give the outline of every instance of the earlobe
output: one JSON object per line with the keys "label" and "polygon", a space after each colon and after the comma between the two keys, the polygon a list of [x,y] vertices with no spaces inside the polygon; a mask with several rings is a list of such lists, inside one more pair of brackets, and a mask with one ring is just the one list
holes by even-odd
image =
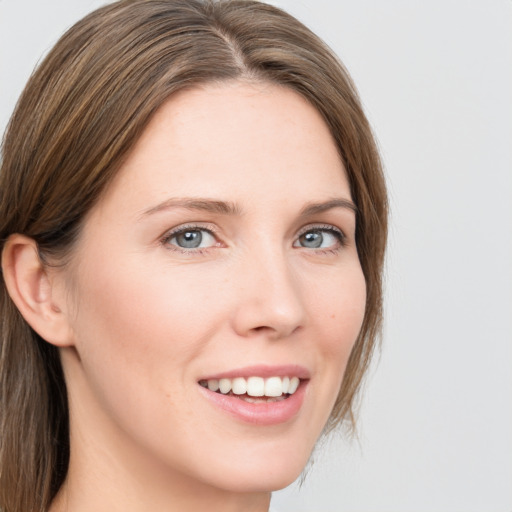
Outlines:
{"label": "earlobe", "polygon": [[36,242],[31,238],[18,234],[9,236],[2,253],[2,270],[8,293],[22,315],[30,326],[44,339],[50,343],[62,347],[72,345],[71,330],[63,307],[55,299],[54,287],[55,283],[39,256]]}

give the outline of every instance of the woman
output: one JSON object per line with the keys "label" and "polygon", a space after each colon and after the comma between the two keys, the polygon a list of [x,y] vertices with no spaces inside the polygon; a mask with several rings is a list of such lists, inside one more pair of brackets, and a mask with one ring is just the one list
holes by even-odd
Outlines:
{"label": "woman", "polygon": [[347,72],[319,39],[297,21],[274,7],[252,1],[134,0],[114,3],[87,16],[64,35],[31,78],[12,117],[4,140],[0,187],[2,282],[0,508],[5,512],[33,510],[178,510],[267,511],[271,491],[288,485],[300,474],[320,434],[345,420],[353,423],[352,405],[379,331],[381,315],[381,275],[386,233],[386,197],[380,163],[371,132]]}

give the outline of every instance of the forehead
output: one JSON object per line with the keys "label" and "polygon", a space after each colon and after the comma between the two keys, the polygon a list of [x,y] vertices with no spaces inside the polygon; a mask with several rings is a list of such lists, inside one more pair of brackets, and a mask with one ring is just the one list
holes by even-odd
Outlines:
{"label": "forehead", "polygon": [[343,192],[349,200],[350,195],[346,174],[336,145],[327,125],[317,110],[295,91],[281,86],[265,83],[228,82],[219,84],[210,84],[175,94],[157,111],[130,154],[106,196],[123,188],[123,195],[132,190],[142,202],[143,196],[157,200],[165,197],[194,195],[234,200],[248,200],[247,194],[255,198],[263,199],[291,197],[295,194],[326,197],[312,197],[321,200]]}

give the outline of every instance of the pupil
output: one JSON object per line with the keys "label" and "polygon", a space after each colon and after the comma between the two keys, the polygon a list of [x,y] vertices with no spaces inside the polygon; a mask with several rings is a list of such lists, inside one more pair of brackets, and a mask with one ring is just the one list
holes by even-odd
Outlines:
{"label": "pupil", "polygon": [[323,237],[321,233],[317,232],[310,232],[305,234],[301,237],[302,239],[302,245],[306,247],[315,248],[317,248],[321,246],[323,241]]}
{"label": "pupil", "polygon": [[198,248],[202,241],[202,233],[199,231],[187,231],[177,236],[177,242],[180,247],[187,248]]}

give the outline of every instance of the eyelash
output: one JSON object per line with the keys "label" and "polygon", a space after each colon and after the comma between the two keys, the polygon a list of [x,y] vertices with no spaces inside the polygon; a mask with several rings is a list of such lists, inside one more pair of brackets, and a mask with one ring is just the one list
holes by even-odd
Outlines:
{"label": "eyelash", "polygon": [[308,225],[301,229],[297,235],[297,239],[306,234],[312,232],[325,232],[329,233],[335,237],[340,244],[333,248],[317,248],[315,251],[316,254],[336,254],[347,245],[347,240],[346,236],[343,231],[330,224],[321,224],[317,225]]}
{"label": "eyelash", "polygon": [[194,224],[189,224],[185,225],[182,225],[168,232],[162,237],[161,242],[167,249],[188,255],[201,255],[205,253],[216,246],[210,247],[186,249],[169,243],[172,239],[180,235],[189,231],[202,231],[206,232],[214,238],[217,239],[217,231],[214,226],[210,225]]}
{"label": "eyelash", "polygon": [[[186,249],[174,244],[169,244],[172,239],[188,231],[202,231],[206,232],[211,236],[217,240],[217,231],[214,226],[210,225],[194,224],[186,224],[178,227],[165,234],[161,239],[161,244],[170,250],[179,252],[188,255],[203,255],[211,249],[219,246],[219,244],[212,246],[201,248],[194,248]],[[347,245],[346,235],[340,229],[330,225],[307,225],[298,232],[296,239],[297,240],[302,236],[311,232],[327,232],[334,236],[340,244],[333,248],[320,248],[312,249],[318,254],[335,254]],[[298,248],[308,249],[306,247],[299,247]]]}

